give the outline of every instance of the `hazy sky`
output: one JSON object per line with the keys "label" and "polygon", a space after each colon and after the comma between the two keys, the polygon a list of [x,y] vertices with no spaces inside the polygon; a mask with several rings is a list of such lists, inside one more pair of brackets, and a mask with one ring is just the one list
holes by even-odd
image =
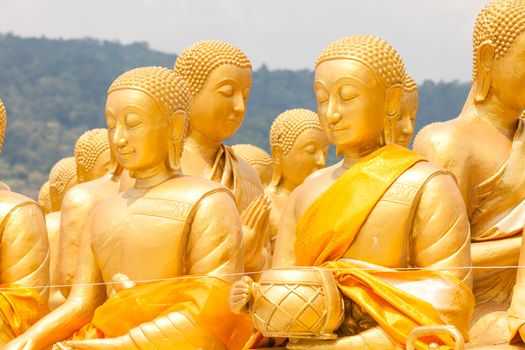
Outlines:
{"label": "hazy sky", "polygon": [[52,38],[72,38],[91,37],[101,39],[119,40],[124,43],[139,41],[148,42],[152,48],[165,52],[176,53],[193,42],[204,39],[219,39],[237,44],[248,56],[256,68],[265,63],[271,68],[312,69],[316,57],[323,47],[332,41],[346,35],[365,33],[381,36],[392,44],[404,58],[408,71],[418,82],[426,78],[469,81],[471,66],[471,34],[476,14],[489,0],[218,0],[0,0],[0,32],[11,32],[23,36],[44,36]]}

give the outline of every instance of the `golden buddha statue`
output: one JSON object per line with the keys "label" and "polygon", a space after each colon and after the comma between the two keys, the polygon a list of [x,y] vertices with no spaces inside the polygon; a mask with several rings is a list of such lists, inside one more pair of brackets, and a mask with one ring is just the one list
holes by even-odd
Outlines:
{"label": "golden buddha statue", "polygon": [[250,144],[239,144],[231,146],[231,147],[235,155],[253,167],[259,176],[260,179],[263,186],[264,187],[268,186],[271,180],[273,171],[273,164],[271,156],[264,150],[260,148]]}
{"label": "golden buddha statue", "polygon": [[[51,286],[55,286],[60,284],[58,277],[59,238],[61,218],[61,208],[63,199],[65,195],[77,182],[77,166],[74,157],[67,157],[60,160],[52,167],[49,177],[50,211],[45,215],[49,246],[49,277]],[[60,305],[64,300],[60,292],[59,288],[51,287],[49,298],[49,307],[53,309]]]}
{"label": "golden buddha statue", "polygon": [[77,166],[78,183],[81,183],[94,180],[101,177],[107,173],[112,165],[107,130],[100,128],[86,131],[83,135],[80,136],[75,145],[75,159]]}
{"label": "golden buddha statue", "polygon": [[49,181],[48,179],[41,187],[38,194],[38,202],[41,206],[44,212],[44,214],[51,212],[51,207],[49,191]]}
{"label": "golden buddha statue", "polygon": [[115,151],[109,142],[107,129],[95,129],[85,132],[77,141],[75,147],[75,158],[77,165],[77,171],[80,184],[76,185],[65,195],[61,208],[58,260],[56,264],[57,285],[61,286],[62,296],[67,297],[74,279],[76,269],[81,236],[90,213],[96,205],[106,198],[132,187],[121,183],[122,169],[116,161]]}
{"label": "golden buddha statue", "polygon": [[[8,341],[21,334],[40,318],[47,313],[47,303],[49,279],[49,253],[44,214],[38,203],[24,196],[1,188],[0,193],[0,233],[2,250],[0,256],[0,347],[4,346]],[[0,151],[4,140],[6,121],[6,113],[4,105],[0,99]]]}
{"label": "golden buddha statue", "polygon": [[325,167],[328,150],[329,142],[320,124],[317,114],[307,109],[291,109],[280,114],[271,125],[269,140],[274,166],[272,181],[265,191],[272,204],[270,218],[271,251],[274,252],[275,238],[282,211],[290,193],[306,179],[309,175],[318,170]]}
{"label": "golden buddha statue", "polygon": [[[482,344],[487,340],[492,344],[506,341],[506,322],[502,317],[508,308],[517,270],[503,267],[517,265],[525,216],[525,157],[523,121],[519,116],[525,108],[524,88],[525,74],[525,1],[495,0],[482,9],[476,20],[473,38],[473,78],[472,87],[462,110],[458,117],[447,122],[432,124],[426,127],[417,135],[413,148],[431,161],[441,165],[454,174],[466,205],[471,228],[473,265],[477,267],[474,271],[474,292],[477,303],[471,334],[472,341]],[[517,327],[511,333],[516,334]]]}
{"label": "golden buddha statue", "polygon": [[231,148],[223,144],[224,140],[232,136],[238,129],[243,121],[251,86],[251,62],[239,48],[221,41],[207,40],[198,42],[183,50],[176,60],[174,70],[188,85],[191,96],[188,134],[184,144],[184,150],[181,160],[181,165],[183,173],[208,179],[219,183],[230,189],[234,194],[243,225],[244,257],[245,271],[259,271],[269,266],[270,258],[268,240],[269,203],[263,196],[263,186],[255,170],[243,160],[236,157]]}
{"label": "golden buddha statue", "polygon": [[400,110],[399,118],[397,119],[395,135],[395,143],[407,148],[412,140],[415,128],[416,116],[419,104],[418,97],[418,88],[417,84],[412,77],[407,74],[404,80],[404,92]]}
{"label": "golden buddha statue", "polygon": [[227,306],[229,284],[242,270],[242,248],[241,223],[232,192],[215,182],[200,178],[182,175],[179,169],[190,97],[183,80],[178,78],[172,70],[160,67],[145,67],[128,71],[116,79],[109,88],[106,104],[106,118],[110,139],[116,151],[117,161],[136,179],[133,188],[104,200],[93,210],[82,237],[75,283],[66,302],[42,319],[24,334],[7,345],[4,349],[41,349],[68,338],[82,327],[72,340],[62,342],[61,348],[84,349],[239,349],[251,332],[251,325],[245,318],[232,315]]}
{"label": "golden buddha statue", "polygon": [[[473,307],[470,270],[457,268],[471,265],[469,228],[465,207],[452,175],[428,162],[416,153],[395,144],[385,145],[385,120],[398,115],[403,95],[404,63],[395,50],[382,39],[368,35],[355,35],[335,41],[323,50],[316,62],[314,86],[320,122],[329,139],[344,156],[343,165],[319,170],[291,193],[284,209],[278,231],[273,262],[273,276],[261,275],[262,287],[269,281],[276,287],[293,286],[292,290],[272,299],[275,294],[263,288],[253,296],[248,276],[234,284],[230,298],[232,308],[236,313],[245,310],[248,302],[252,314],[271,326],[284,337],[287,330],[296,332],[297,318],[304,325],[316,325],[326,320],[327,314],[315,310],[328,310],[329,306],[315,308],[310,304],[321,294],[301,291],[299,298],[295,298],[295,284],[286,280],[303,280],[298,286],[311,285],[310,291],[326,290],[326,276],[308,278],[310,265],[330,270],[340,292],[345,298],[344,319],[334,335],[327,331],[320,334],[306,334],[310,339],[290,338],[288,349],[393,349],[406,345],[408,334],[417,326],[448,323],[454,325],[466,336]],[[309,315],[288,313],[306,302]],[[451,344],[446,338],[438,337],[440,343]],[[280,268],[287,269],[284,275],[275,274]]]}

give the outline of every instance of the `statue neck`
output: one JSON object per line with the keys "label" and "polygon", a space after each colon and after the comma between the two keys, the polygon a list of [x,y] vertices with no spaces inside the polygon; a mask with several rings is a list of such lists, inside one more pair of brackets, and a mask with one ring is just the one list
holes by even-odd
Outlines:
{"label": "statue neck", "polygon": [[343,160],[342,167],[348,169],[364,157],[377,150],[382,147],[379,140],[375,140],[367,145],[355,147],[351,147],[342,150],[344,158]]}
{"label": "statue neck", "polygon": [[476,117],[488,123],[494,127],[506,137],[512,140],[518,125],[518,120],[522,112],[513,108],[504,103],[494,94],[490,93],[484,101],[478,102],[475,101],[475,87],[473,86],[466,103],[466,107],[470,107]]}
{"label": "statue neck", "polygon": [[172,170],[167,168],[165,163],[163,162],[155,167],[142,171],[134,171],[133,176],[136,180],[133,188],[138,189],[145,189],[154,187],[167,180],[175,175],[180,174],[180,172]]}
{"label": "statue neck", "polygon": [[188,150],[193,154],[197,154],[208,163],[212,162],[215,158],[222,144],[220,141],[213,140],[200,133],[196,131],[191,131],[187,137],[185,141],[184,148]]}

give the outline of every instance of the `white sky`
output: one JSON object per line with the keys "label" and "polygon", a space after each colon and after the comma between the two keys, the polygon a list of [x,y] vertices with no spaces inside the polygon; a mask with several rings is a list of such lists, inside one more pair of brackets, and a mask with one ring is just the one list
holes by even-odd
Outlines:
{"label": "white sky", "polygon": [[469,81],[471,66],[471,34],[476,14],[489,0],[240,0],[0,0],[0,32],[11,32],[23,36],[44,36],[52,38],[74,38],[91,37],[99,39],[119,40],[124,43],[139,41],[148,42],[151,48],[166,52],[176,53],[193,42],[204,39],[219,39],[237,44],[248,56],[256,68],[265,62],[270,69],[285,68],[295,69],[312,68],[317,55],[327,43],[346,35],[366,33],[380,36],[390,42],[400,53],[404,59],[409,73],[419,82],[424,79]]}

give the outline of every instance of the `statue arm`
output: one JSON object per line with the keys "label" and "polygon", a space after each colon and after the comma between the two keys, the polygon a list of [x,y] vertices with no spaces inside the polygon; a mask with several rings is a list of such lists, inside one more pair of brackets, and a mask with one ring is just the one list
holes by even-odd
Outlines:
{"label": "statue arm", "polygon": [[36,287],[39,292],[47,302],[49,279],[49,246],[44,216],[39,204],[28,202],[13,210],[6,218],[1,243],[1,249],[0,270],[2,283],[17,284],[28,287]]}
{"label": "statue arm", "polygon": [[[85,224],[90,212],[93,208],[91,197],[83,188],[75,187],[66,193],[62,204],[60,228],[59,247],[58,259],[56,276],[58,276],[58,281],[60,285],[71,285],[74,281],[81,238]],[[69,294],[71,287],[61,287],[61,293],[66,299]]]}
{"label": "statue arm", "polygon": [[90,321],[95,310],[105,299],[105,289],[104,285],[94,285],[102,281],[99,271],[96,266],[95,258],[91,246],[91,235],[90,222],[90,218],[83,233],[79,255],[77,272],[75,282],[77,284],[72,287],[71,292],[65,303],[44,317],[23,334],[5,346],[4,350],[25,349],[23,350],[47,348],[58,341],[66,339]]}
{"label": "statue arm", "polygon": [[[513,295],[510,307],[508,311],[508,323],[510,335],[508,340],[512,343],[519,341],[525,342],[525,268],[518,268],[517,270],[516,283],[514,287]],[[522,267],[525,266],[525,245],[522,243],[520,252],[518,265]]]}
{"label": "statue arm", "polygon": [[298,195],[298,191],[299,187],[291,193],[283,209],[278,227],[278,231],[276,237],[275,249],[273,259],[272,267],[278,267],[295,266],[296,264],[295,248],[297,215],[296,212],[296,203]]}
{"label": "statue arm", "polygon": [[433,268],[453,276],[472,286],[470,239],[470,228],[464,203],[452,176],[445,174],[439,174],[432,178],[425,184],[414,218],[410,248],[410,259],[412,267],[420,267]]}
{"label": "statue arm", "polygon": [[[193,275],[204,275],[242,274],[243,270],[242,229],[238,211],[233,197],[227,191],[219,191],[205,197],[199,204],[192,223],[187,243],[186,274]],[[223,279],[231,282],[238,279],[240,276],[229,276]]]}

